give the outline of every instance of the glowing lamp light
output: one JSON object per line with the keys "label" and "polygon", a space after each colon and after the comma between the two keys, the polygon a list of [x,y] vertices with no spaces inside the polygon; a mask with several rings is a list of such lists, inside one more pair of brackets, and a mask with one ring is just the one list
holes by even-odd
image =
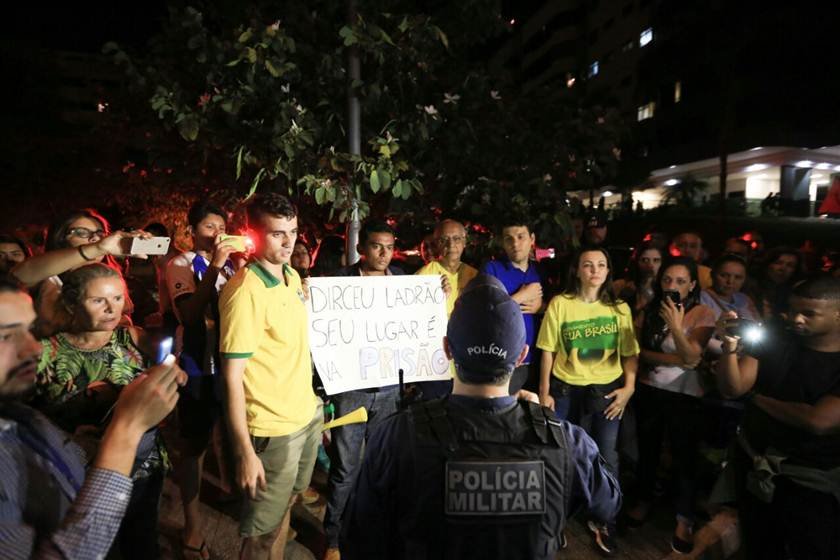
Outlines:
{"label": "glowing lamp light", "polygon": [[746,167],[745,170],[747,172],[754,172],[761,171],[770,167],[766,164],[754,164]]}
{"label": "glowing lamp light", "polygon": [[813,167],[814,163],[813,161],[807,160],[802,160],[795,163],[795,166],[801,168],[808,168]]}
{"label": "glowing lamp light", "polygon": [[827,163],[821,163],[816,166],[816,169],[821,170],[827,170],[831,169],[831,165]]}
{"label": "glowing lamp light", "polygon": [[614,194],[612,191],[608,190],[602,193],[603,196],[606,197],[612,196]]}
{"label": "glowing lamp light", "polygon": [[680,182],[676,179],[669,179],[664,183],[666,187],[667,186],[674,186],[678,184]]}
{"label": "glowing lamp light", "polygon": [[642,240],[643,242],[647,242],[651,241],[652,238],[652,234],[650,233],[646,233],[648,234],[645,234]]}
{"label": "glowing lamp light", "polygon": [[681,255],[679,249],[675,247],[671,247],[669,250],[670,255],[673,257],[680,257]]}

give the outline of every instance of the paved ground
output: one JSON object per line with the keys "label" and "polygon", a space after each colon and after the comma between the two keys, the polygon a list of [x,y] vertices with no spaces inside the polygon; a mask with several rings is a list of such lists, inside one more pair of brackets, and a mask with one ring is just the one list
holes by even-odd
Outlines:
{"label": "paved ground", "polygon": [[[622,547],[616,558],[626,560],[652,560],[701,558],[716,559],[721,557],[718,552],[701,551],[706,543],[719,540],[718,533],[726,531],[731,523],[731,519],[715,520],[719,527],[706,527],[697,535],[698,545],[694,554],[683,556],[672,553],[669,544],[672,519],[663,505],[643,528],[620,536],[619,541]],[[220,491],[217,483],[219,479],[209,473],[202,494],[205,534],[214,559],[236,559],[239,542],[237,532],[236,516],[238,504]],[[291,560],[302,560],[319,559],[325,548],[321,523],[324,511],[324,496],[312,506],[296,505],[293,511],[293,526],[297,531],[296,541],[287,548],[287,557]],[[178,489],[169,479],[164,490],[161,509],[161,541],[165,559],[180,559],[178,541],[183,524],[183,519]],[[594,550],[588,530],[582,523],[574,521],[567,527],[568,548],[556,556],[561,560],[593,560],[603,558]],[[325,475],[317,470],[312,484],[319,489],[325,488]]]}

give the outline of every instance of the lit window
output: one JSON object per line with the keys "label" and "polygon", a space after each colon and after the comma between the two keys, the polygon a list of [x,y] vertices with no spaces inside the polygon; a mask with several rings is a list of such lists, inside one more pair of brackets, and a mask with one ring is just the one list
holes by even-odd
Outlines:
{"label": "lit window", "polygon": [[588,70],[588,77],[593,77],[599,74],[599,63],[598,61],[594,61],[589,65]]}
{"label": "lit window", "polygon": [[674,91],[674,103],[679,103],[681,100],[681,81],[677,81],[675,82]]}
{"label": "lit window", "polygon": [[653,39],[653,32],[652,28],[647,28],[641,32],[639,40],[639,47],[643,47],[650,43]]}
{"label": "lit window", "polygon": [[637,121],[641,121],[653,118],[655,110],[655,102],[650,102],[646,104],[638,107],[637,112]]}

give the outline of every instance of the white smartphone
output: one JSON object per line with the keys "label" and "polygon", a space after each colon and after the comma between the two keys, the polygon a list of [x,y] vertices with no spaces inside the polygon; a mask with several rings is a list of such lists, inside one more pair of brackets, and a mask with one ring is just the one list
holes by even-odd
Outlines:
{"label": "white smartphone", "polygon": [[135,255],[139,254],[144,255],[165,255],[169,249],[170,241],[170,237],[153,237],[146,239],[133,237],[129,252],[130,255]]}

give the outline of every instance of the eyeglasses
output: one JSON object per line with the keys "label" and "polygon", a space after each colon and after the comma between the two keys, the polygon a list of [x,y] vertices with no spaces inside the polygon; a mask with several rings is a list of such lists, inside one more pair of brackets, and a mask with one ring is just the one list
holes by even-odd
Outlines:
{"label": "eyeglasses", "polygon": [[437,238],[436,242],[441,245],[446,245],[450,243],[455,244],[460,244],[464,243],[466,238],[463,236],[451,236],[453,237],[445,236]]}
{"label": "eyeglasses", "polygon": [[93,230],[83,227],[78,227],[68,230],[67,236],[71,236],[78,237],[82,239],[88,239],[94,236],[102,237],[105,233],[105,231],[101,229]]}

